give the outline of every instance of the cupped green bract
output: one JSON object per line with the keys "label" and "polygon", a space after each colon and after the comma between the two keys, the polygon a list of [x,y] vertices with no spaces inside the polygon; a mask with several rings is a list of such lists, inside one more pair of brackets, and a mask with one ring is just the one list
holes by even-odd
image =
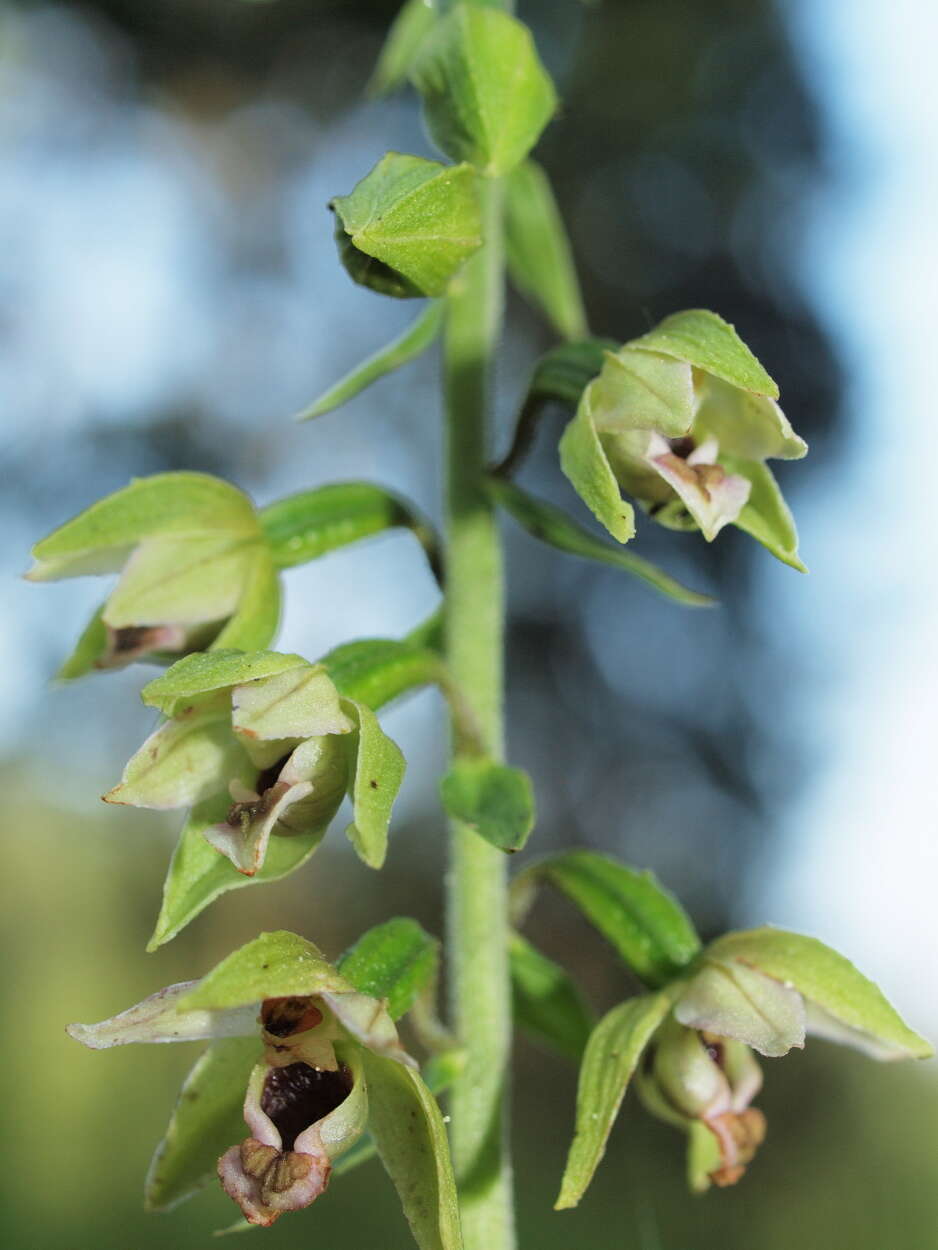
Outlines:
{"label": "cupped green bract", "polygon": [[444,807],[449,816],[470,828],[501,851],[514,852],[522,848],[534,826],[535,816],[533,790],[527,772],[484,758],[462,758],[456,760],[442,780],[440,789]]}
{"label": "cupped green bract", "polygon": [[509,173],[527,156],[558,106],[554,87],[538,57],[529,30],[521,23],[498,9],[459,2],[423,41],[410,75],[423,98],[426,125],[433,142],[451,159],[468,162],[487,175],[498,177]]}
{"label": "cupped green bract", "polygon": [[385,155],[351,193],[332,200],[342,261],[355,281],[396,297],[443,296],[452,277],[482,241],[480,213],[475,174],[468,165],[446,166],[426,159],[392,152]]}

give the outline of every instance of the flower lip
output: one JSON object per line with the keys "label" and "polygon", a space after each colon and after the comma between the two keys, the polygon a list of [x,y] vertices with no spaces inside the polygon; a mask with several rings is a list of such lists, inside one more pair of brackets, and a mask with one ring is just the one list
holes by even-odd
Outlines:
{"label": "flower lip", "polygon": [[347,1067],[341,1066],[335,1071],[317,1069],[301,1060],[281,1067],[272,1067],[266,1076],[260,1102],[261,1109],[274,1125],[281,1137],[281,1151],[288,1152],[293,1150],[297,1139],[304,1131],[338,1108],[347,1099],[352,1087],[352,1075]]}

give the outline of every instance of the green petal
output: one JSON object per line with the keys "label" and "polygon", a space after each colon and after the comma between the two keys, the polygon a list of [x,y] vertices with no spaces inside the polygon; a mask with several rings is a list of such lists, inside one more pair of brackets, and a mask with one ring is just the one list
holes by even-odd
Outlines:
{"label": "green petal", "polygon": [[506,179],[506,248],[509,273],[515,285],[544,315],[561,337],[571,340],[585,339],[588,334],[585,310],[566,229],[546,173],[536,162],[529,160],[517,166]]}
{"label": "green petal", "polygon": [[455,1184],[444,1122],[437,1103],[417,1072],[401,1064],[365,1051],[363,1060],[369,1092],[370,1118],[369,1126],[383,1164],[395,1186],[414,1238],[421,1250],[461,1250],[462,1244]]}
{"label": "green petal", "polygon": [[94,1024],[74,1023],[66,1028],[70,1037],[91,1049],[104,1049],[133,1043],[169,1043],[257,1035],[256,1011],[254,1007],[238,1004],[218,1009],[188,1005],[187,1000],[199,982],[191,981],[166,987],[117,1015]]}
{"label": "green petal", "polygon": [[569,973],[534,947],[520,933],[511,935],[509,951],[512,983],[513,1011],[516,1025],[532,1037],[549,1045],[566,1057],[579,1062],[595,1023],[594,1013],[589,1009]]}
{"label": "green petal", "polygon": [[[404,332],[353,369],[297,415],[296,420],[306,420],[316,418],[342,406],[376,381],[421,355],[437,338],[442,328],[444,303],[432,302]],[[343,486],[322,488],[333,491],[342,490]],[[270,512],[269,507],[261,514],[263,523],[264,515]],[[418,0],[422,7],[424,0]]]}
{"label": "green petal", "polygon": [[619,433],[632,430],[653,430],[668,438],[680,437],[689,431],[694,420],[695,400],[691,366],[661,353],[634,350],[627,345],[614,353],[606,353],[601,374],[591,388],[591,404],[594,423],[599,433]]}
{"label": "green petal", "polygon": [[117,586],[109,598],[103,616],[105,623],[115,629],[158,624],[192,625],[226,619],[234,613],[242,596],[258,547],[257,540],[215,535],[210,537],[150,538],[140,543],[126,564]]}
{"label": "green petal", "polygon": [[[341,228],[356,251],[387,266],[413,288],[412,292],[387,290],[387,294],[420,294],[436,297],[445,294],[450,280],[468,257],[481,246],[481,219],[474,171],[467,165],[447,166],[421,158],[389,152],[350,193],[331,202]],[[358,281],[367,280],[368,270],[363,274],[351,273]]]}
{"label": "green petal", "polygon": [[299,739],[325,735],[350,733],[353,728],[352,722],[342,710],[338,691],[322,665],[306,665],[239,684],[232,689],[232,727],[245,738],[266,740]]}
{"label": "green petal", "polygon": [[423,98],[425,119],[431,138],[440,149],[455,161],[467,161],[490,176],[505,176],[527,156],[556,109],[557,102],[553,84],[541,64],[528,28],[498,9],[461,4],[453,8],[423,44],[411,77]]}
{"label": "green petal", "polygon": [[399,748],[383,731],[373,711],[365,703],[346,701],[347,709],[359,726],[353,748],[354,755],[350,788],[353,805],[353,822],[346,828],[346,833],[360,858],[371,868],[381,868],[386,856],[391,811],[405,772],[405,760]]}
{"label": "green petal", "polygon": [[811,1006],[830,1020],[831,1031],[839,1031],[837,1038],[880,1059],[927,1058],[933,1053],[932,1045],[907,1026],[876,985],[860,973],[852,963],[817,939],[779,929],[765,928],[731,933],[711,944],[707,951],[708,956],[724,961],[737,961],[798,990]]}
{"label": "green petal", "polygon": [[617,481],[601,443],[592,418],[589,387],[583,395],[575,417],[567,426],[559,445],[561,468],[583,501],[614,538],[623,543],[629,541],[635,534],[634,510],[622,497]]}
{"label": "green petal", "polygon": [[338,970],[356,989],[374,998],[386,1000],[389,1014],[396,1020],[408,1012],[419,995],[435,982],[439,961],[439,942],[433,938],[415,921],[400,916],[372,928],[341,956],[337,964]]}
{"label": "green petal", "polygon": [[593,535],[551,504],[535,498],[506,479],[490,479],[488,488],[496,499],[528,533],[553,547],[568,553],[609,565],[628,573],[649,585],[663,595],[685,606],[701,607],[712,606],[716,601],[711,597],[686,588],[652,563],[630,552],[613,547]]}
{"label": "green petal", "polygon": [[598,853],[584,850],[563,853],[534,864],[524,870],[515,881],[512,888],[516,906],[516,922],[532,900],[536,885],[546,881],[566,895],[602,935],[612,944],[629,967],[647,984],[655,986],[669,982],[688,965],[701,948],[692,924],[676,899],[661,887],[650,872],[639,872]]}
{"label": "green petal", "polygon": [[243,1103],[249,1076],[260,1054],[259,1036],[216,1041],[199,1058],[184,1082],[165,1136],[158,1146],[151,1162],[145,1185],[145,1207],[152,1211],[167,1211],[216,1178],[218,1159],[230,1146],[244,1137]]}
{"label": "green petal", "polygon": [[803,999],[798,992],[736,961],[706,962],[682,992],[675,1006],[674,1018],[689,1028],[739,1040],[767,1057],[783,1057],[791,1048],[804,1046],[805,1030],[805,1012]]}
{"label": "green petal", "polygon": [[309,666],[301,656],[270,651],[260,651],[246,654],[236,650],[215,650],[204,653],[194,653],[176,662],[162,675],[147,684],[140,693],[144,703],[158,709],[166,715],[172,715],[176,706],[190,702],[196,697]]}
{"label": "green petal", "polygon": [[449,816],[467,826],[500,850],[513,853],[523,847],[535,824],[534,799],[530,779],[524,771],[481,758],[457,759],[440,783],[443,804]]}
{"label": "green petal", "polygon": [[581,1066],[577,1094],[575,1135],[570,1150],[559,1196],[555,1205],[557,1210],[575,1207],[583,1196],[604,1154],[607,1142],[629,1082],[648,1043],[670,1008],[670,999],[666,992],[632,999],[612,1009],[598,1024],[589,1039]]}
{"label": "green petal", "polygon": [[215,535],[248,536],[257,533],[257,521],[249,498],[228,483],[206,474],[184,472],[160,474],[132,481],[128,486],[104,498],[36,544],[32,551],[37,564],[26,576],[35,581],[115,571],[121,567],[132,548],[141,540],[157,536],[170,537]]}
{"label": "green petal", "polygon": [[672,356],[744,390],[776,399],[779,393],[777,385],[737,334],[733,326],[711,311],[696,309],[676,313],[666,318],[648,333],[630,342],[629,347],[657,352]]}

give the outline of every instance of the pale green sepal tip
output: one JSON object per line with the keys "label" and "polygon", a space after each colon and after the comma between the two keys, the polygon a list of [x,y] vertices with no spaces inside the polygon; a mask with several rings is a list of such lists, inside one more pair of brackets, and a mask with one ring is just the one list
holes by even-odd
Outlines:
{"label": "pale green sepal tip", "polygon": [[707,947],[707,956],[724,961],[735,960],[798,991],[809,1006],[809,1028],[811,1006],[818,1008],[840,1028],[836,1039],[864,1050],[880,1059],[928,1058],[935,1052],[932,1044],[908,1027],[876,985],[862,974],[850,961],[817,939],[780,929],[765,927],[759,929],[730,933]]}
{"label": "pale green sepal tip", "polygon": [[631,999],[615,1007],[601,1019],[591,1035],[585,1051],[579,1077],[576,1107],[576,1126],[555,1210],[574,1208],[580,1201],[604,1155],[610,1133],[629,1083],[645,1048],[671,1007],[671,996],[666,992]]}
{"label": "pale green sepal tip", "polygon": [[802,573],[809,572],[798,553],[798,537],[795,522],[772,472],[766,465],[721,454],[719,460],[728,472],[746,478],[751,484],[749,499],[733,524],[751,536],[783,563]]}
{"label": "pale green sepal tip", "polygon": [[353,822],[346,828],[346,833],[360,859],[369,867],[379,869],[385,860],[392,807],[404,776],[406,765],[401,750],[383,731],[373,711],[365,704],[346,699],[346,709],[359,728],[352,749],[354,753],[353,771],[350,792],[353,804]]}
{"label": "pale green sepal tip", "polygon": [[294,420],[303,421],[317,418],[345,404],[381,378],[417,358],[436,340],[442,327],[444,307],[443,301],[435,300],[400,335],[369,357],[330,387],[310,405],[296,414]]}
{"label": "pale green sepal tip", "polygon": [[630,341],[628,347],[659,352],[686,361],[695,367],[748,391],[775,399],[779,397],[779,388],[737,333],[735,328],[711,310],[693,309],[672,314],[643,336]]}

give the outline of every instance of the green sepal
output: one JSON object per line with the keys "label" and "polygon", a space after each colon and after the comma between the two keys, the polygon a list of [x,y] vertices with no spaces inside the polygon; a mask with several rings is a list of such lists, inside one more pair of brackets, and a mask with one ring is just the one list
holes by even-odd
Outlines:
{"label": "green sepal", "polygon": [[462,1244],[456,1190],[444,1120],[435,1099],[416,1070],[364,1050],[362,1057],[368,1086],[370,1113],[369,1128],[384,1166],[397,1190],[403,1211],[420,1250],[461,1250]]}
{"label": "green sepal", "polygon": [[351,700],[345,700],[346,711],[357,723],[358,728],[350,747],[353,754],[350,771],[349,793],[353,804],[353,822],[346,828],[346,833],[360,859],[368,866],[377,869],[383,865],[386,855],[391,810],[405,773],[405,760],[398,746],[384,733],[374,712],[367,704]]}
{"label": "green sepal", "polygon": [[125,766],[120,783],[104,796],[106,802],[160,810],[168,810],[199,803],[216,793],[230,778],[243,772],[247,762],[244,750],[231,731],[228,709],[216,696],[183,709],[178,718],[163,724],[149,736]]}
{"label": "green sepal", "polygon": [[143,687],[141,697],[144,703],[157,709],[167,716],[172,716],[176,708],[204,695],[309,666],[307,661],[297,654],[260,651],[246,654],[239,650],[216,650],[202,653],[194,653],[176,662],[166,672]]}
{"label": "green sepal", "polygon": [[876,985],[862,974],[850,961],[817,939],[780,929],[764,928],[729,933],[707,947],[707,957],[725,962],[736,961],[797,990],[805,998],[808,1008],[808,1031],[856,1047],[879,1059],[929,1058],[934,1052],[931,1044],[907,1026]]}
{"label": "green sepal", "polygon": [[424,40],[434,26],[437,16],[437,6],[434,0],[405,0],[390,28],[367,88],[367,94],[374,96],[386,95],[405,84]]}
{"label": "green sepal", "polygon": [[645,1048],[670,1009],[671,999],[666,992],[631,999],[612,1009],[598,1024],[589,1039],[581,1064],[576,1103],[576,1127],[555,1209],[570,1209],[578,1204],[602,1159],[610,1133],[629,1083]]}
{"label": "green sepal", "polygon": [[661,353],[686,362],[699,369],[744,390],[777,399],[779,394],[778,386],[738,335],[734,327],[710,310],[694,309],[676,313],[666,318],[645,335],[630,341],[627,347]]}
{"label": "green sepal", "polygon": [[177,1011],[207,1010],[214,1011],[249,1005],[270,998],[351,992],[351,987],[313,943],[289,931],[279,930],[262,934],[230,954],[199,980],[177,1003]]}
{"label": "green sepal", "polygon": [[530,159],[518,165],[506,179],[505,204],[506,254],[509,273],[516,287],[538,308],[561,337],[570,340],[582,340],[589,334],[585,311],[568,236],[547,175],[540,165]]}
{"label": "green sepal", "polygon": [[280,620],[281,604],[281,588],[275,564],[266,545],[260,543],[248,559],[240,597],[233,614],[212,642],[209,650],[235,649],[247,652],[262,650],[268,647],[276,635]]}
{"label": "green sepal", "polygon": [[80,636],[76,645],[69,657],[63,662],[56,675],[56,680],[65,681],[74,680],[94,670],[97,666],[97,662],[106,652],[108,645],[107,630],[102,618],[106,605],[106,601],[98,607]]}
{"label": "green sepal", "polygon": [[545,880],[570,899],[597,930],[611,943],[623,960],[642,981],[653,988],[671,981],[688,966],[700,950],[700,942],[692,923],[674,896],[661,887],[651,872],[639,872],[596,852],[582,850],[563,853],[530,865],[515,880],[513,887],[515,923],[519,923],[532,900],[536,886]]}
{"label": "green sepal", "polygon": [[25,576],[37,581],[119,570],[134,546],[145,538],[220,535],[249,537],[257,533],[257,521],[251,501],[241,491],[223,480],[201,473],[179,472],[134,479],[129,485],[100,500],[35,545],[32,551],[36,564]]}
{"label": "green sepal", "polygon": [[165,1135],[155,1151],[145,1182],[145,1209],[152,1211],[168,1211],[216,1178],[218,1159],[233,1143],[244,1137],[243,1103],[250,1074],[260,1055],[260,1039],[256,1036],[221,1040],[212,1043],[197,1060],[183,1084]]}
{"label": "green sepal", "polygon": [[343,405],[381,378],[417,358],[436,340],[442,328],[444,305],[441,301],[433,301],[404,332],[353,369],[297,415],[295,419],[302,421],[319,417]]}
{"label": "green sepal", "polygon": [[348,698],[362,702],[374,709],[379,709],[402,695],[430,684],[441,684],[445,679],[445,668],[439,655],[419,644],[389,639],[363,639],[338,646],[323,657],[321,662],[340,692]]}
{"label": "green sepal", "polygon": [[506,479],[491,478],[487,487],[500,505],[532,536],[559,550],[617,568],[641,580],[663,595],[687,607],[712,607],[716,601],[711,597],[686,588],[655,565],[639,556],[611,546],[596,537],[550,503],[537,499]]}
{"label": "green sepal", "polygon": [[377,999],[385,1000],[392,1019],[398,1020],[411,1009],[419,995],[435,982],[439,963],[439,942],[428,934],[416,920],[399,916],[372,928],[341,956],[337,964],[338,970],[356,989]]}
{"label": "green sepal", "polygon": [[727,472],[746,478],[751,484],[749,499],[733,524],[754,538],[783,563],[803,573],[808,571],[798,554],[798,537],[795,522],[772,472],[767,465],[744,460],[721,453],[719,460]]}
{"label": "green sepal", "polygon": [[526,26],[497,9],[458,3],[423,43],[411,76],[423,98],[425,120],[431,139],[449,158],[469,162],[488,176],[505,176],[527,156],[556,109],[557,101],[552,82],[540,62],[530,34]]}
{"label": "green sepal", "polygon": [[519,1028],[537,1040],[543,1042],[574,1061],[579,1061],[595,1024],[595,1015],[587,1005],[570,975],[565,969],[539,951],[520,934],[514,933],[510,937],[509,952],[514,1020]]}
{"label": "green sepal", "polygon": [[449,816],[470,828],[498,849],[508,852],[515,852],[524,846],[535,822],[534,798],[530,778],[524,771],[484,758],[458,758],[441,781],[440,790],[444,807]]}
{"label": "green sepal", "polygon": [[575,416],[565,429],[559,444],[561,469],[582,500],[615,539],[621,543],[627,543],[635,534],[634,508],[622,498],[619,486],[602,445],[593,420],[589,388],[583,394]]}
{"label": "green sepal", "polygon": [[263,509],[260,518],[273,561],[280,568],[288,568],[307,563],[328,553],[390,529],[400,527],[410,529],[423,548],[434,575],[440,577],[441,559],[437,539],[428,521],[407,501],[389,490],[368,482],[348,482],[333,484],[289,496]]}
{"label": "green sepal", "polygon": [[146,948],[151,953],[172,939],[219,896],[230,891],[281,879],[301,867],[317,849],[326,834],[328,826],[293,837],[271,837],[263,864],[252,877],[242,874],[203,837],[203,830],[225,820],[232,801],[228,793],[224,792],[196,805],[190,813],[172,857],[163,888],[162,904],[154,932]]}
{"label": "green sepal", "polygon": [[443,296],[453,275],[482,243],[480,208],[474,172],[469,165],[446,166],[426,159],[392,152],[385,155],[349,195],[333,199],[341,258],[355,281],[398,297]]}

